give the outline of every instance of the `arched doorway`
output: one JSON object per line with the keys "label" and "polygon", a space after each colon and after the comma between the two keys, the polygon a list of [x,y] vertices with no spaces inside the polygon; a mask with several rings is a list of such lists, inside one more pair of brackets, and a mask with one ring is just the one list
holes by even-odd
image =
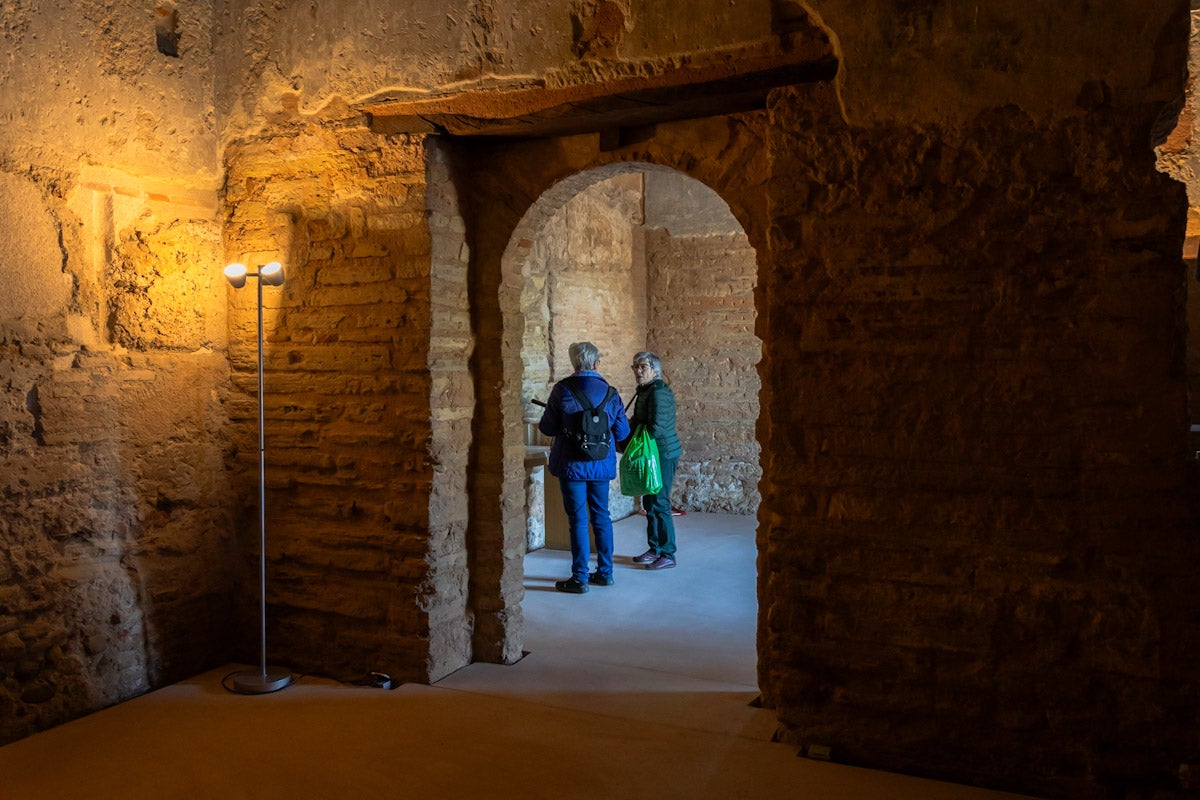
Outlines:
{"label": "arched doorway", "polygon": [[[476,453],[471,465],[471,523],[468,541],[471,563],[471,606],[475,616],[473,650],[475,659],[507,663],[520,659],[522,636],[523,557],[526,549],[525,470],[526,402],[522,354],[525,328],[522,306],[523,269],[533,251],[538,227],[546,219],[529,213],[540,202],[547,210],[559,207],[589,185],[616,175],[670,170],[704,184],[719,196],[742,229],[748,246],[760,260],[766,252],[764,186],[768,173],[762,141],[766,119],[762,111],[661,124],[639,142],[613,150],[602,149],[600,134],[530,140],[456,140],[447,142],[461,194],[470,252],[472,319],[476,330],[489,332],[476,340],[471,364],[479,403],[472,430]],[[753,338],[752,278],[740,293],[751,316],[740,324],[742,334]],[[701,370],[714,354],[703,351],[693,362]],[[756,448],[751,426],[745,430],[750,447]]]}
{"label": "arched doorway", "polygon": [[[640,349],[658,352],[678,402],[683,453],[673,496],[682,569],[665,577],[644,572],[630,558],[645,547],[645,523],[633,498],[622,496],[615,481],[609,495],[616,540],[616,589],[599,589],[583,604],[554,592],[551,581],[566,575],[569,542],[557,484],[537,458],[527,458],[530,553],[524,561],[524,645],[542,669],[568,674],[589,673],[601,664],[628,671],[622,679],[648,711],[685,692],[716,726],[747,723],[745,705],[756,693],[755,533],[760,469],[755,431],[760,383],[755,369],[763,350],[754,330],[757,265],[753,248],[725,201],[699,181],[666,167],[629,162],[588,169],[555,185],[533,204],[514,233],[504,259],[525,258],[503,272],[521,275],[522,391],[527,428],[532,429],[543,411],[531,400],[548,397],[552,384],[572,372],[565,352],[572,341],[589,340],[601,348],[601,371],[627,400],[635,387],[628,361]],[[644,684],[647,670],[657,677]],[[587,708],[585,697],[572,700]]]}
{"label": "arched doorway", "polygon": [[[683,510],[756,515],[760,469],[755,429],[760,382],[755,367],[761,356],[761,344],[754,332],[755,254],[740,225],[717,194],[696,180],[664,167],[625,163],[585,171],[548,190],[530,209],[516,231],[504,258],[525,258],[506,273],[521,273],[522,353],[522,398],[529,431],[542,414],[534,399],[547,397],[554,382],[571,373],[565,350],[572,341],[589,340],[601,348],[605,377],[628,399],[635,385],[626,363],[635,351],[650,349],[664,359],[666,379],[673,385],[681,411],[681,434],[686,449],[676,481],[675,504]],[[631,498],[621,498],[614,485],[612,510],[615,519],[635,512]],[[531,515],[530,548],[545,544],[536,509]]]}

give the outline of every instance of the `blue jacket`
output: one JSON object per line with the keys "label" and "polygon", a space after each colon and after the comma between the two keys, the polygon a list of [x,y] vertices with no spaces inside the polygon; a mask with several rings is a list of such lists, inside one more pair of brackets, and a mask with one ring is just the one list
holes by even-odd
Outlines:
{"label": "blue jacket", "polygon": [[[594,481],[615,479],[617,475],[617,461],[616,444],[630,436],[629,422],[620,395],[615,392],[605,408],[611,424],[612,444],[608,457],[599,461],[572,461],[568,443],[564,435],[566,417],[583,409],[573,394],[560,380],[553,388],[547,401],[547,406],[539,423],[539,429],[543,434],[555,437],[551,448],[548,467],[552,475],[564,480]],[[579,371],[565,380],[582,382],[582,392],[594,406],[601,403],[609,386],[596,371]]]}

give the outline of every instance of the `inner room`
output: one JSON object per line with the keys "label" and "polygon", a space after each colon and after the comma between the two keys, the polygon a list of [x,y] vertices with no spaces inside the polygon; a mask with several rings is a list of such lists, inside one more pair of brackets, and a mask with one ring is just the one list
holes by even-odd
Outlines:
{"label": "inner room", "polygon": [[[601,372],[628,403],[636,386],[628,365],[634,354],[645,349],[658,353],[680,409],[680,438],[686,452],[674,479],[673,505],[685,511],[753,515],[757,514],[758,446],[755,437],[759,383],[755,368],[762,350],[754,331],[755,255],[740,225],[717,195],[695,180],[667,170],[629,167],[611,178],[601,169],[595,182],[553,210],[536,204],[530,213],[545,220],[525,258],[521,307],[524,319],[522,395],[525,405],[530,478],[529,548],[546,546],[544,518],[551,520],[549,544],[562,550],[566,542],[557,488],[543,489],[550,477],[543,468],[548,441],[535,429],[543,411],[533,400],[547,398],[553,384],[573,372],[566,350],[573,341],[591,341],[602,350]],[[638,511],[633,498],[620,496],[616,482],[609,498],[613,519],[620,519]]]}

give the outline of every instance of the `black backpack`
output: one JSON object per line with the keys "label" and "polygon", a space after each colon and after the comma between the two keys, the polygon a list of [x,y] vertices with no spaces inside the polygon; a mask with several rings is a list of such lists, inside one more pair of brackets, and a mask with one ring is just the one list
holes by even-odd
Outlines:
{"label": "black backpack", "polygon": [[611,423],[605,408],[616,391],[609,385],[600,407],[594,407],[583,393],[570,382],[566,382],[565,386],[572,393],[583,410],[572,414],[569,423],[565,426],[567,431],[566,435],[572,451],[572,460],[581,461],[599,461],[608,457],[611,447]]}

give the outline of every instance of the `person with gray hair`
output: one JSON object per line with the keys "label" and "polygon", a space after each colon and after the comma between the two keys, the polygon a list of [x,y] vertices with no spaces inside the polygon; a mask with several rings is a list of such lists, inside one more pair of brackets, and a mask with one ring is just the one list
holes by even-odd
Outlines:
{"label": "person with gray hair", "polygon": [[653,352],[643,351],[635,355],[631,366],[637,382],[634,410],[631,422],[633,429],[643,425],[657,445],[662,479],[662,489],[656,494],[643,496],[641,500],[647,519],[647,551],[633,558],[633,563],[644,564],[647,570],[660,570],[676,567],[676,545],[670,498],[676,468],[683,451],[676,429],[676,401],[672,391],[662,378],[661,359]]}
{"label": "person with gray hair", "polygon": [[[585,594],[591,585],[613,586],[613,530],[609,507],[609,485],[617,476],[616,443],[626,440],[630,434],[629,422],[620,396],[597,371],[600,359],[599,350],[590,341],[570,344],[569,355],[575,373],[554,384],[539,424],[541,433],[553,437],[548,466],[550,473],[558,478],[569,527],[572,558],[572,577],[555,583],[556,590],[574,594]],[[597,569],[590,575],[589,518],[595,542]]]}

